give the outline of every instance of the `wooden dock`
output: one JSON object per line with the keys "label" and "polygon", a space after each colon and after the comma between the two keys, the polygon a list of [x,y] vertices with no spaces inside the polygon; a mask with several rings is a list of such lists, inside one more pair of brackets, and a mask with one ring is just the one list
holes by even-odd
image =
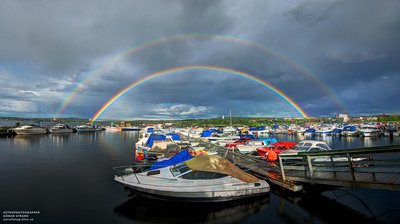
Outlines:
{"label": "wooden dock", "polygon": [[317,152],[299,153],[299,155],[291,155],[279,156],[279,162],[274,163],[268,162],[263,158],[244,154],[210,143],[204,143],[209,151],[217,152],[221,156],[228,159],[244,170],[253,174],[261,179],[265,179],[270,183],[283,188],[294,192],[298,192],[311,185],[320,185],[336,187],[371,188],[379,189],[400,190],[400,145],[385,146],[358,148],[351,149],[333,150],[325,152]]}
{"label": "wooden dock", "polygon": [[361,148],[346,150],[335,150],[327,152],[307,153],[301,153],[295,156],[280,156],[279,164],[281,171],[280,173],[283,180],[291,181],[300,183],[317,184],[337,186],[343,186],[357,188],[374,188],[394,190],[400,190],[400,145],[394,145],[388,146]]}
{"label": "wooden dock", "polygon": [[327,152],[301,153],[299,155],[285,156],[280,156],[278,163],[270,163],[260,157],[256,157],[235,152],[226,149],[222,147],[214,146],[221,156],[223,156],[235,163],[236,165],[260,178],[265,179],[270,183],[295,192],[303,190],[305,186],[314,185],[337,186],[359,188],[370,188],[396,190],[400,190],[400,145],[389,146],[358,148],[346,150],[334,150]]}

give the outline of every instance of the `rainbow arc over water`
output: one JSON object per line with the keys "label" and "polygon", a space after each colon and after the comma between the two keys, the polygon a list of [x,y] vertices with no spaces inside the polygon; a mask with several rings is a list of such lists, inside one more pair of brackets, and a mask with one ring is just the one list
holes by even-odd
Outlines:
{"label": "rainbow arc over water", "polygon": [[297,63],[285,56],[280,54],[277,52],[262,45],[238,38],[230,36],[196,34],[185,34],[181,35],[177,35],[164,37],[144,43],[119,53],[91,71],[84,79],[80,81],[81,85],[77,85],[65,98],[61,103],[56,115],[63,114],[67,108],[73,101],[94,79],[98,77],[111,67],[127,56],[132,56],[140,53],[148,49],[164,44],[174,42],[194,40],[219,41],[229,43],[238,44],[258,51],[275,58],[285,63],[306,77],[312,80],[320,88],[329,95],[331,99],[338,107],[343,112],[347,112],[347,110],[343,103],[339,100],[338,96],[324,83],[303,66]]}
{"label": "rainbow arc over water", "polygon": [[182,72],[194,70],[200,70],[217,71],[230,74],[244,78],[258,83],[262,86],[267,88],[280,98],[289,104],[301,117],[306,118],[308,117],[307,113],[296,103],[287,95],[280,90],[269,83],[253,75],[244,72],[223,67],[203,65],[190,65],[186,66],[183,66],[171,68],[155,72],[146,76],[145,77],[130,84],[118,92],[113,96],[93,115],[91,119],[92,123],[96,121],[109,107],[119,99],[125,95],[131,90],[147,82],[147,81],[155,79],[159,77],[175,74],[179,72]]}

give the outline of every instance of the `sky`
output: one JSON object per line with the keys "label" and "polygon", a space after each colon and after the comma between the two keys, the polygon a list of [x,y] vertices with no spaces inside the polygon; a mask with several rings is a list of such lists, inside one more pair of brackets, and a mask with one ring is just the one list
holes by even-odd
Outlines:
{"label": "sky", "polygon": [[[71,117],[90,118],[117,93],[131,84],[139,81],[154,73],[182,66],[214,66],[238,71],[268,83],[282,92],[310,116],[332,116],[339,113],[348,113],[354,116],[358,115],[391,114],[400,113],[400,0],[289,0],[285,1],[251,0],[172,0],[168,1],[158,0],[113,1],[101,0],[44,1],[2,0],[0,6],[0,116],[37,117]],[[107,108],[98,119],[177,119],[219,117],[232,111],[232,116],[253,117],[301,117],[300,113],[289,103],[268,88],[253,80],[224,71],[195,69],[177,72],[153,78],[131,89]]]}

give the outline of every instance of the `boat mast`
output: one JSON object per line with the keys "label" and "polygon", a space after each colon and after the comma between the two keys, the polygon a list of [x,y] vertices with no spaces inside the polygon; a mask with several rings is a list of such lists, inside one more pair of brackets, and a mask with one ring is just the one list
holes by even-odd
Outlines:
{"label": "boat mast", "polygon": [[231,113],[231,109],[230,111],[230,126],[232,126],[232,120]]}

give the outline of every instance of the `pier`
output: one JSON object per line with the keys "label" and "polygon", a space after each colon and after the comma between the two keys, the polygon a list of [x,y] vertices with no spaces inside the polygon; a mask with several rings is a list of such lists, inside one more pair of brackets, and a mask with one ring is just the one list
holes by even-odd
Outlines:
{"label": "pier", "polygon": [[305,187],[312,186],[316,187],[319,185],[326,187],[345,187],[396,190],[400,190],[400,145],[371,147],[337,150],[333,150],[325,152],[304,152],[297,155],[285,155],[279,156],[279,161],[274,163],[269,162],[259,156],[253,156],[235,152],[229,149],[209,143],[212,151],[217,151],[219,155],[229,159],[244,170],[279,187],[295,192],[303,191]]}
{"label": "pier", "polygon": [[0,136],[3,136],[14,135],[15,133],[13,129],[17,126],[1,126],[0,129]]}

